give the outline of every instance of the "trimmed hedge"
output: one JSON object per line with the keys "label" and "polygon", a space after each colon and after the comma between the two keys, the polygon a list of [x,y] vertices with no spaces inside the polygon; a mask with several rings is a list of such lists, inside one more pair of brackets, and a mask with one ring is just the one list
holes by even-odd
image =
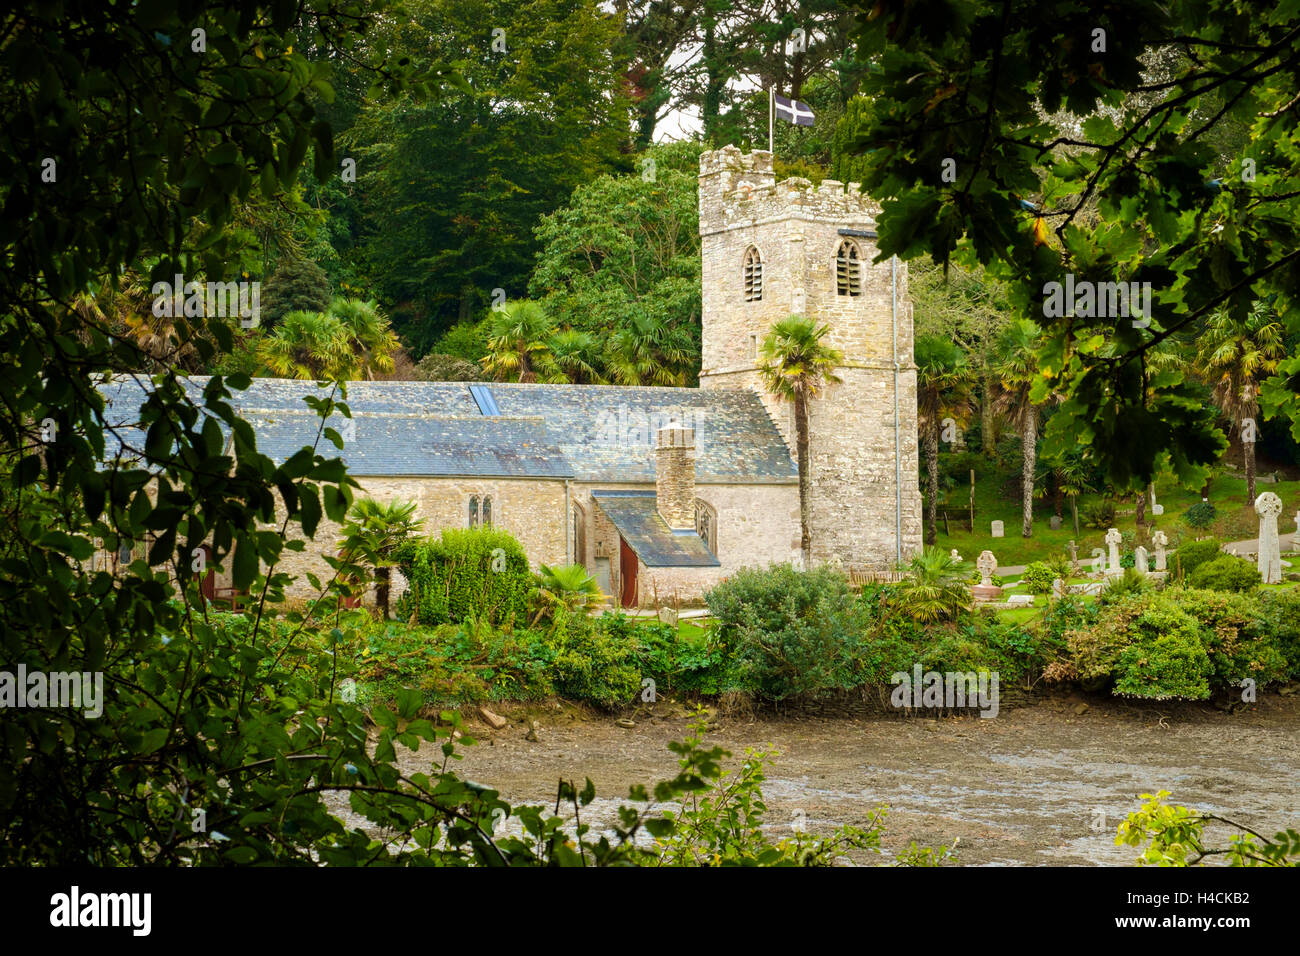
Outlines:
{"label": "trimmed hedge", "polygon": [[1189,582],[1193,587],[1219,591],[1233,591],[1238,592],[1254,590],[1261,582],[1261,576],[1257,568],[1248,561],[1234,556],[1226,554],[1198,565],[1189,578]]}
{"label": "trimmed hedge", "polygon": [[1215,538],[1188,542],[1180,545],[1174,553],[1174,569],[1185,575],[1190,575],[1200,565],[1217,557],[1221,554],[1221,542]]}
{"label": "trimmed hedge", "polygon": [[408,619],[415,613],[419,624],[429,626],[463,622],[471,617],[505,629],[525,624],[531,592],[536,586],[527,557],[520,543],[506,531],[490,526],[470,529],[443,529],[440,538],[430,538],[407,544],[395,552],[395,558],[410,586],[397,603],[396,612],[399,619]]}

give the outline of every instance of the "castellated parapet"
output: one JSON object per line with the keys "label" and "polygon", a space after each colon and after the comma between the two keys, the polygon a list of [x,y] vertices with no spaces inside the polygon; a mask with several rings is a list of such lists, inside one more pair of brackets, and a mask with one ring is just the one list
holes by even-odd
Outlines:
{"label": "castellated parapet", "polygon": [[[813,561],[836,557],[848,568],[891,570],[900,549],[905,560],[922,545],[911,302],[907,294],[907,265],[888,260],[876,264],[875,226],[879,207],[856,184],[825,180],[817,186],[798,176],[776,183],[769,151],[743,153],[732,145],[701,155],[699,186],[699,216],[702,245],[703,329],[701,387],[751,388],[758,393],[794,452],[793,408],[765,390],[759,371],[759,347],[774,323],[791,314],[804,315],[829,328],[827,341],[844,355],[836,373],[843,383],[826,388],[810,406]],[[745,262],[761,262],[761,294],[757,296]],[[842,254],[856,255],[846,290]],[[898,395],[898,440],[894,440],[895,381]],[[899,490],[902,502],[901,534],[895,524]]]}

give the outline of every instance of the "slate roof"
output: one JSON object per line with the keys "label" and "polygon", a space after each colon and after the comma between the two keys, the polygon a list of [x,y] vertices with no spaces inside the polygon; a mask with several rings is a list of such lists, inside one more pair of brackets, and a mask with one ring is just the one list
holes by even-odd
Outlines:
{"label": "slate roof", "polygon": [[[484,416],[467,383],[433,382],[348,382],[346,402],[352,412],[356,432],[341,454],[355,476],[469,475],[568,478],[592,482],[654,482],[654,431],[672,419],[696,428],[696,483],[797,483],[797,469],[784,443],[757,395],[747,390],[487,383],[501,415]],[[314,441],[319,421],[303,401],[307,395],[327,396],[312,382],[258,378],[244,392],[233,392],[231,402],[254,427],[259,449],[278,462]],[[110,405],[110,421],[130,422],[144,398],[135,379],[120,378],[100,388]],[[188,379],[185,386],[199,402],[206,376]],[[327,458],[339,452],[324,438],[318,447]],[[342,416],[329,423],[348,439]]]}
{"label": "slate roof", "polygon": [[595,490],[591,493],[601,509],[616,527],[623,539],[647,567],[718,567],[720,563],[694,531],[676,532],[669,528],[657,509],[655,492],[646,491],[607,491]]}

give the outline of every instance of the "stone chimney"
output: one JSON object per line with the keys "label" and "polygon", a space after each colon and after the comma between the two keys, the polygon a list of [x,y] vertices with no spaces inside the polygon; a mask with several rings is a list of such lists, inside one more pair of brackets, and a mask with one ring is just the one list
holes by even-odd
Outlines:
{"label": "stone chimney", "polygon": [[695,530],[695,450],[694,429],[675,423],[670,423],[657,431],[656,466],[656,491],[657,509],[671,530]]}

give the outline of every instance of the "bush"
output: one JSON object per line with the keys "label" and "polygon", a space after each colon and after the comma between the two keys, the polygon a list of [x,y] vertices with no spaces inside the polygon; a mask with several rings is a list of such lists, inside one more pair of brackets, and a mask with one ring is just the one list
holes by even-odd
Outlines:
{"label": "bush", "polygon": [[1131,596],[1143,593],[1151,588],[1151,583],[1148,578],[1133,567],[1129,566],[1124,568],[1123,574],[1110,578],[1101,591],[1097,600],[1103,605],[1115,602]]}
{"label": "bush", "polygon": [[1184,576],[1189,575],[1202,564],[1217,557],[1221,552],[1221,541],[1212,538],[1181,544],[1174,553],[1173,566],[1175,571]]}
{"label": "bush", "polygon": [[1115,504],[1110,501],[1101,501],[1086,505],[1080,510],[1081,522],[1085,527],[1108,529],[1114,525],[1116,512]]}
{"label": "bush", "polygon": [[421,625],[457,623],[473,618],[509,630],[516,623],[524,623],[534,581],[525,552],[517,540],[506,531],[489,526],[470,529],[444,529],[438,539],[431,538],[403,545],[393,555],[410,585],[397,604],[396,612],[399,619],[409,619],[413,612]]}
{"label": "bush", "polygon": [[1284,658],[1288,677],[1300,677],[1300,590],[1268,591],[1261,596],[1258,616],[1251,627],[1251,635],[1270,641]]}
{"label": "bush", "polygon": [[743,569],[704,595],[717,624],[717,638],[731,665],[725,689],[750,691],[771,700],[855,686],[861,615],[843,574],[825,566],[809,571],[797,571],[788,565],[776,565],[765,570]]}
{"label": "bush", "polygon": [[1209,679],[1212,670],[1208,656],[1197,632],[1195,621],[1185,614],[1181,616],[1187,620],[1178,623],[1176,631],[1145,638],[1127,647],[1120,658],[1115,693],[1119,695],[1155,699],[1181,698],[1204,699],[1210,696]]}
{"label": "bush", "polygon": [[1199,565],[1190,575],[1189,582],[1193,587],[1221,591],[1251,591],[1260,584],[1262,579],[1257,568],[1248,561],[1234,556],[1226,554]]}
{"label": "bush", "polygon": [[1203,501],[1194,504],[1185,512],[1183,518],[1186,523],[1192,527],[1200,529],[1207,528],[1215,519],[1217,513],[1214,505],[1207,501]]}
{"label": "bush", "polygon": [[573,618],[549,640],[556,653],[552,679],[557,692],[571,699],[587,701],[603,707],[612,708],[631,703],[641,689],[641,673],[636,660],[637,642],[620,639],[587,618]]}
{"label": "bush", "polygon": [[1284,679],[1288,670],[1287,658],[1275,636],[1254,627],[1263,612],[1263,603],[1253,595],[1228,593],[1220,591],[1181,588],[1169,593],[1179,606],[1202,625],[1205,646],[1214,670],[1213,678],[1217,686],[1228,687],[1240,686],[1245,679],[1253,679],[1258,686]]}
{"label": "bush", "polygon": [[430,352],[423,357],[415,366],[415,374],[422,381],[469,382],[481,382],[489,380],[486,374],[479,365],[456,356],[443,353]]}
{"label": "bush", "polygon": [[1033,562],[1026,566],[1022,579],[1032,594],[1045,594],[1050,592],[1054,581],[1059,575],[1049,564],[1040,561]]}

